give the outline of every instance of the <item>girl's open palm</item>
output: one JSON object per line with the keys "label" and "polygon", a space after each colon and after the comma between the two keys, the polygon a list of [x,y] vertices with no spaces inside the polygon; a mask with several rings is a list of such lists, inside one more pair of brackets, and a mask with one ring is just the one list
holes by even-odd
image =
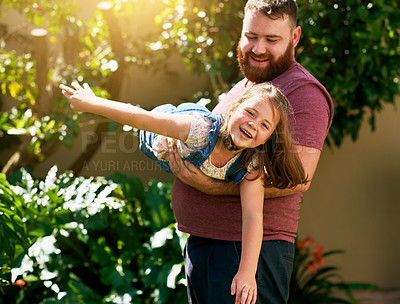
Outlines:
{"label": "girl's open palm", "polygon": [[71,108],[77,111],[81,112],[85,112],[90,111],[92,106],[96,105],[95,95],[88,84],[86,83],[83,84],[83,88],[78,82],[72,82],[71,86],[74,88],[66,86],[62,84],[58,87],[62,90],[62,94],[70,101]]}
{"label": "girl's open palm", "polygon": [[235,276],[232,282],[231,289],[231,293],[232,295],[236,294],[235,304],[255,304],[257,299],[257,287],[255,277],[247,274],[243,274],[238,272]]}

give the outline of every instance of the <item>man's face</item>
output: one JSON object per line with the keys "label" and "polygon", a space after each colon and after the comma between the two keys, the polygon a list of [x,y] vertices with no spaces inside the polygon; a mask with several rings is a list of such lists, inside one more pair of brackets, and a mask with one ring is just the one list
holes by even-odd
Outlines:
{"label": "man's face", "polygon": [[249,80],[256,83],[268,81],[272,80],[287,70],[294,61],[294,48],[297,44],[300,36],[300,27],[294,29],[291,22],[287,16],[274,20],[257,11],[247,11],[244,17],[242,34],[238,48],[238,60],[240,68],[245,77]]}

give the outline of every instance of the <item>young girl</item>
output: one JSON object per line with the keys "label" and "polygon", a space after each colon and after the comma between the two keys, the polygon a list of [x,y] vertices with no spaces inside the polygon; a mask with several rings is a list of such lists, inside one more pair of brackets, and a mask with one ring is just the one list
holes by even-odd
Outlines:
{"label": "young girl", "polygon": [[206,174],[214,178],[240,183],[240,190],[242,210],[242,253],[239,269],[231,284],[231,294],[239,293],[242,303],[256,303],[257,291],[255,276],[263,233],[263,215],[264,187],[289,188],[307,182],[302,165],[297,155],[289,130],[288,122],[289,104],[285,96],[271,84],[265,83],[255,85],[246,91],[241,98],[233,103],[225,117],[212,113],[204,107],[190,103],[185,103],[176,107],[169,105],[162,105],[150,112],[132,105],[96,97],[86,82],[82,87],[74,81],[71,88],[60,84],[61,91],[70,102],[72,109],[83,112],[89,112],[107,117],[118,122],[140,129],[140,148],[144,154],[158,161],[164,170],[170,172],[167,156],[171,147],[177,148],[183,159],[189,160]]}

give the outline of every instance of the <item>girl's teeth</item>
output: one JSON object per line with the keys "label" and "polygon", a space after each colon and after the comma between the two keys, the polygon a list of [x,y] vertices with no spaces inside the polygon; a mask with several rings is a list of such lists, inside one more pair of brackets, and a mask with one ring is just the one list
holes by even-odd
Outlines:
{"label": "girl's teeth", "polygon": [[251,134],[249,134],[246,130],[242,129],[242,132],[246,134],[249,138],[251,138]]}

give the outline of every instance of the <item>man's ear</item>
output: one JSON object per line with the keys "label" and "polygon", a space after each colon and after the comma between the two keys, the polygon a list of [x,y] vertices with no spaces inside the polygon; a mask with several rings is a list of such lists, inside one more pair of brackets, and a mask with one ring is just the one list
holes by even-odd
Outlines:
{"label": "man's ear", "polygon": [[293,46],[296,47],[299,42],[301,34],[301,28],[302,27],[298,26],[293,30],[292,38]]}

